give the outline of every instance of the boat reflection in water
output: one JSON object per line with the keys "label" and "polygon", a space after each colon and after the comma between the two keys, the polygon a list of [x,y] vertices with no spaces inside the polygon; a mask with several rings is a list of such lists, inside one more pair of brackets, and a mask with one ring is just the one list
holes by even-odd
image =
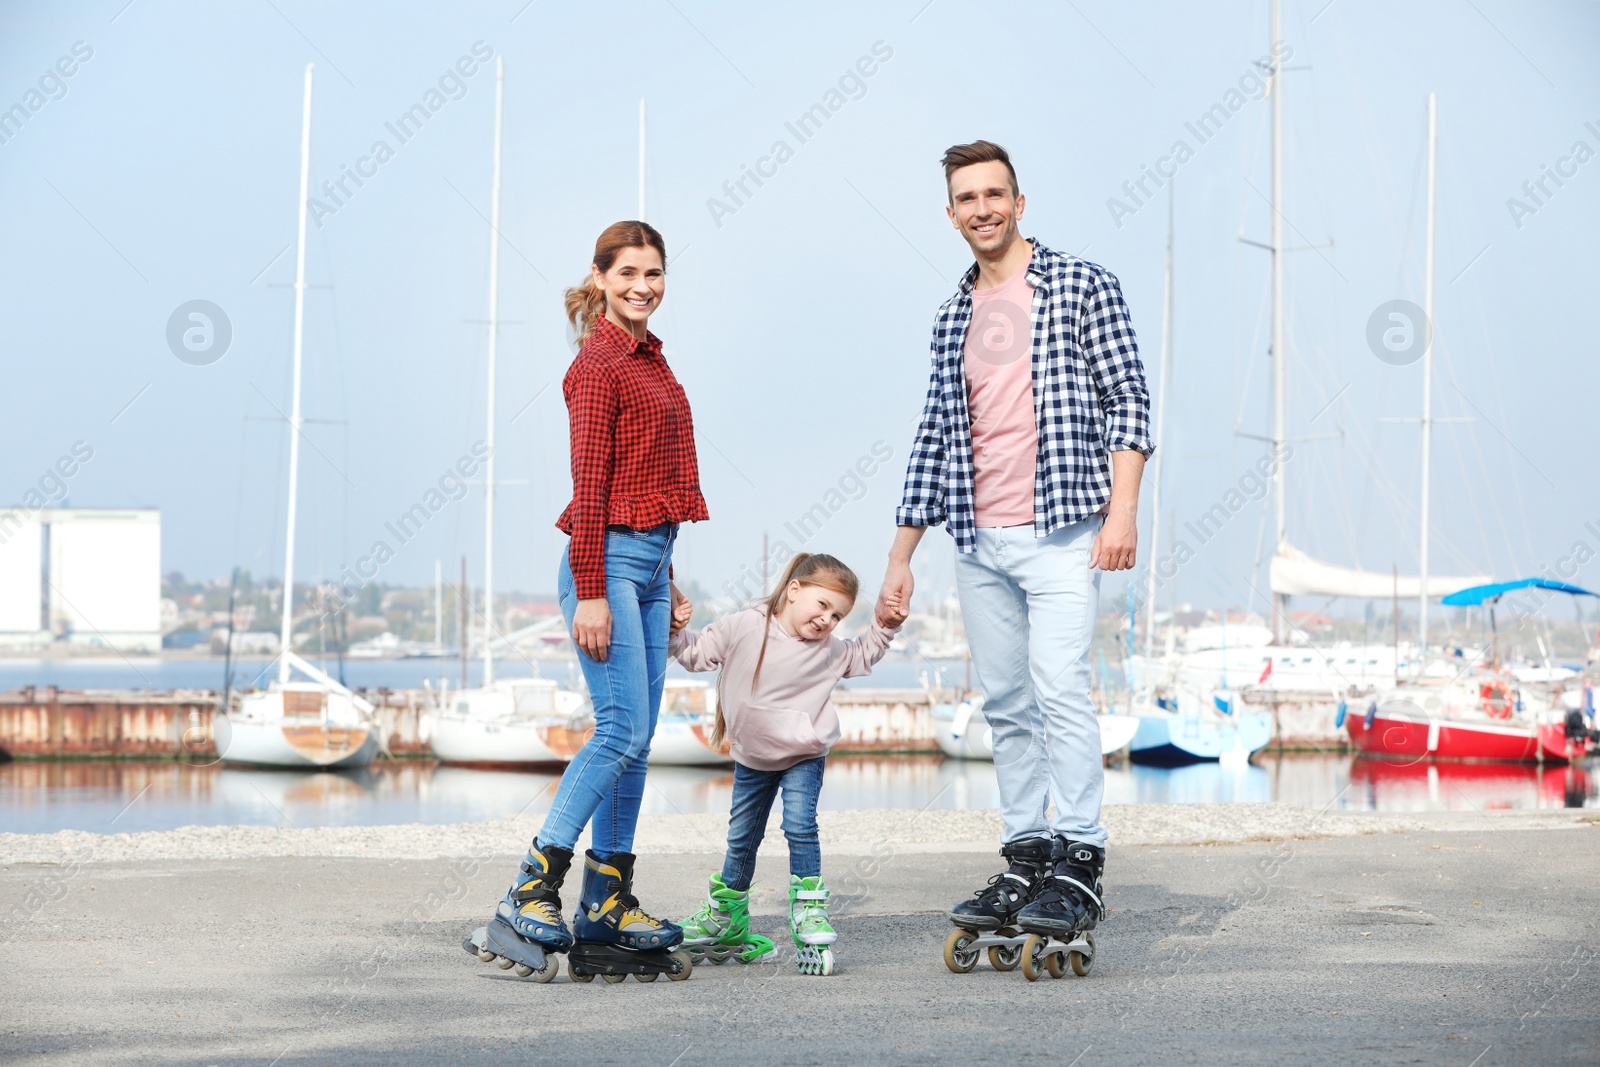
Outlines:
{"label": "boat reflection in water", "polygon": [[[550,808],[559,783],[559,767],[504,769],[449,766],[436,761],[383,759],[362,770],[320,773],[161,761],[53,761],[0,763],[0,832],[44,833],[71,829],[103,834],[170,829],[192,825],[253,825],[290,827],[457,823],[541,815]],[[1279,803],[1315,810],[1396,812],[1600,807],[1596,761],[1557,766],[1390,761],[1341,755],[1261,755],[1248,764],[1205,763],[1170,769],[1130,764],[1105,770],[1106,804]],[[926,756],[830,756],[819,806],[825,810],[899,808],[956,810],[999,807],[993,763]],[[726,817],[732,801],[732,769],[651,765],[648,771],[642,811],[655,815],[706,813]]]}
{"label": "boat reflection in water", "polygon": [[1425,760],[1403,761],[1357,757],[1349,768],[1352,791],[1363,790],[1371,810],[1395,811],[1486,810],[1580,808],[1591,805],[1597,797],[1596,782],[1586,762],[1542,767],[1515,763],[1474,763]]}

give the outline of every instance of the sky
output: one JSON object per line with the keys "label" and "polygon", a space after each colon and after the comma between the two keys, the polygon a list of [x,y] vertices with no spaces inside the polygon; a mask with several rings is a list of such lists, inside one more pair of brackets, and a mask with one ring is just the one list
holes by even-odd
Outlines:
{"label": "sky", "polygon": [[[199,577],[282,574],[300,129],[306,64],[314,70],[297,579],[337,576],[383,540],[392,551],[376,580],[406,585],[483,569],[483,488],[451,473],[484,440],[495,56],[504,61],[496,587],[549,593],[565,538],[553,526],[570,492],[561,378],[572,355],[560,294],[583,276],[599,230],[638,213],[638,106],[649,101],[646,217],[664,233],[671,258],[665,303],[652,322],[693,405],[709,521],[683,531],[677,573],[717,592],[760,568],[762,534],[799,549],[787,526],[821,503],[830,517],[802,546],[841,556],[877,588],[926,375],[931,318],[971,259],[945,217],[940,155],[949,144],[987,137],[1010,149],[1027,199],[1023,233],[1106,266],[1121,280],[1156,392],[1169,195],[1175,220],[1172,367],[1162,439],[1164,556],[1175,532],[1190,551],[1159,601],[1265,608],[1273,520],[1252,476],[1270,428],[1268,255],[1249,243],[1270,236],[1269,115],[1257,71],[1271,52],[1267,2],[983,5],[955,0],[759,5],[683,0],[581,6],[522,0],[461,4],[109,2],[0,5],[0,109],[0,191],[8,210],[0,257],[7,377],[0,491],[20,502],[77,446],[93,451],[63,482],[71,506],[161,508],[164,568]],[[1339,565],[1414,571],[1419,547],[1419,428],[1423,364],[1377,356],[1368,329],[1391,300],[1423,301],[1426,97],[1438,93],[1434,417],[1434,430],[1432,572],[1600,580],[1600,509],[1592,430],[1600,384],[1591,329],[1600,227],[1600,9],[1589,3],[1308,1],[1284,4],[1287,283],[1287,528],[1295,547]],[[951,588],[952,542],[935,530],[918,555],[919,589],[941,597]],[[202,299],[221,309],[231,336],[190,337],[184,305]],[[438,509],[403,544],[387,526],[418,502]],[[1230,518],[1202,542],[1187,526],[1221,502]],[[819,102],[829,114],[819,128],[790,128]],[[1102,598],[1123,597],[1128,576],[1112,575]],[[1149,545],[1149,478],[1139,524]]]}

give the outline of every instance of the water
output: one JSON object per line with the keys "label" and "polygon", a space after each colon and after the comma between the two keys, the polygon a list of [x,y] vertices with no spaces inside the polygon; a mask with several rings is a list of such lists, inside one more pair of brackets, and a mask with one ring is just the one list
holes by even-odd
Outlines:
{"label": "water", "polygon": [[[61,659],[0,659],[0,691],[34,686],[41,689],[53,685],[63,689],[119,689],[136,690],[221,689],[225,677],[222,658],[126,657],[114,656]],[[453,690],[461,685],[461,667],[459,659],[346,659],[344,683],[353,688],[413,689],[447,680]],[[958,660],[931,660],[895,654],[879,663],[871,676],[847,680],[846,687],[920,688],[923,676],[941,672],[944,684],[962,684],[966,664]],[[277,660],[251,657],[233,660],[234,687],[254,688],[276,679]],[[581,685],[573,658],[560,658],[538,661],[538,674],[568,686]],[[536,671],[530,660],[497,660],[497,677],[528,677]],[[336,679],[340,672],[337,660],[307,658]],[[482,675],[482,659],[471,659],[468,665],[469,684],[477,685]],[[674,677],[691,677],[673,663],[667,672]]]}
{"label": "water", "polygon": [[[346,826],[476,821],[544,811],[554,792],[558,774],[449,767],[430,760],[395,760],[359,773],[322,773],[191,766],[169,761],[14,762],[0,765],[0,831],[37,833],[71,829],[105,833],[162,830],[188,825]],[[1106,803],[1284,802],[1314,808],[1393,812],[1600,807],[1600,764],[1554,767],[1420,763],[1408,766],[1339,755],[1260,756],[1250,765],[1234,769],[1213,763],[1173,769],[1125,765],[1106,771]],[[998,806],[993,764],[928,757],[835,757],[829,761],[820,808],[992,808]],[[733,781],[731,770],[657,766],[648,773],[644,812],[726,813]]]}

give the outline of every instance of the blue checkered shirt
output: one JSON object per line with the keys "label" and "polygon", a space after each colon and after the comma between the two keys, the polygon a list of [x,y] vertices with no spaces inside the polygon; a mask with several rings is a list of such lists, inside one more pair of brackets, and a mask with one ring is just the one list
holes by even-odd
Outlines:
{"label": "blue checkered shirt", "polygon": [[[1111,498],[1110,452],[1127,449],[1151,455],[1148,393],[1129,313],[1116,277],[1098,265],[1053,251],[1036,242],[1026,278],[1033,287],[1031,365],[1038,443],[1034,497],[1034,531],[1039,537],[1099,513]],[[975,551],[974,466],[963,352],[978,268],[975,263],[961,279],[957,293],[938,310],[931,339],[932,367],[926,402],[910,453],[902,501],[895,514],[898,526],[929,526],[945,522],[960,552]]]}

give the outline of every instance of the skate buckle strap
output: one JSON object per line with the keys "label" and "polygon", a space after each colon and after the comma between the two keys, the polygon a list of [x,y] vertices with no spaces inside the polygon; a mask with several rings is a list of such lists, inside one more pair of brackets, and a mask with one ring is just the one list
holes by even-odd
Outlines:
{"label": "skate buckle strap", "polygon": [[1067,875],[1057,874],[1052,876],[1056,881],[1070,884],[1082,890],[1089,898],[1093,900],[1097,908],[1103,911],[1104,907],[1102,900],[1089,886]]}
{"label": "skate buckle strap", "polygon": [[794,892],[794,899],[799,900],[829,900],[831,893],[826,890],[802,890]]}
{"label": "skate buckle strap", "polygon": [[510,896],[513,901],[519,905],[533,901],[555,901],[559,907],[559,893],[545,886],[540,887],[528,890],[518,889],[511,892]]}

